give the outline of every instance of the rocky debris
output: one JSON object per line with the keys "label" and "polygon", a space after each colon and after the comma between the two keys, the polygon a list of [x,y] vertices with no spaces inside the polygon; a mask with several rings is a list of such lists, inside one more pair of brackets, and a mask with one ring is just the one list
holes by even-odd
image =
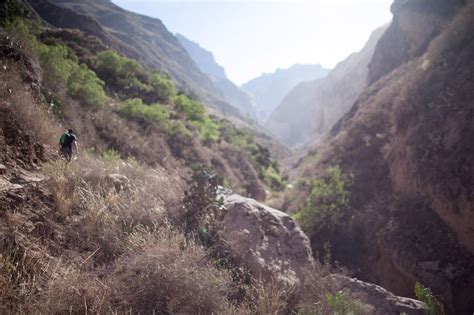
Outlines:
{"label": "rocky debris", "polygon": [[308,238],[296,224],[290,216],[278,210],[263,205],[252,199],[227,192],[222,194],[226,211],[222,221],[224,240],[229,244],[230,248],[244,263],[255,277],[266,282],[272,282],[285,288],[292,288],[300,285],[304,269],[314,265]]}
{"label": "rocky debris", "polygon": [[105,180],[112,184],[117,192],[119,192],[125,188],[129,181],[129,180],[125,175],[119,174],[108,174],[105,178]]}
{"label": "rocky debris", "polygon": [[365,282],[339,274],[331,274],[325,278],[331,285],[334,290],[337,291],[346,290],[350,292],[350,296],[374,308],[375,315],[397,315],[401,314],[414,315],[422,315],[427,306],[423,302],[408,298],[397,296],[383,288],[379,286]]}
{"label": "rocky debris", "polygon": [[0,164],[0,174],[4,174],[6,171],[6,166],[5,166],[2,164]]}

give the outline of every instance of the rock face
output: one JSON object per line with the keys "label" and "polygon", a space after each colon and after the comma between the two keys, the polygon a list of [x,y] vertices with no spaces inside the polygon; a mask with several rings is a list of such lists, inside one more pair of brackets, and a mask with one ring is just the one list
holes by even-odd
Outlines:
{"label": "rock face", "polygon": [[429,44],[435,37],[439,35],[444,26],[450,21],[455,13],[457,8],[465,2],[464,0],[451,0],[447,1],[439,0],[417,0],[413,1],[400,0],[396,0],[393,4],[391,8],[394,18],[392,23],[384,36],[377,45],[374,55],[369,66],[369,83],[373,83],[384,75],[390,72],[411,58],[420,56],[427,48]]}
{"label": "rock face", "polygon": [[339,274],[331,274],[324,279],[331,284],[333,290],[337,291],[346,290],[350,292],[351,297],[355,298],[363,303],[373,307],[373,315],[397,315],[401,314],[414,315],[423,315],[426,305],[420,301],[408,298],[396,296],[392,293],[381,287],[373,284],[368,283]]}
{"label": "rock face", "polygon": [[224,205],[227,210],[222,222],[224,239],[229,244],[231,249],[245,264],[250,270],[254,277],[288,288],[299,285],[304,269],[311,266],[314,262],[312,256],[308,238],[288,215],[282,212],[263,205],[254,200],[234,194],[227,193],[223,195],[224,199]]}
{"label": "rock face", "polygon": [[260,122],[265,123],[272,113],[291,89],[302,82],[314,80],[325,77],[330,70],[322,68],[319,64],[312,65],[296,64],[287,69],[279,69],[273,73],[266,73],[257,78],[251,80],[241,86],[243,90],[253,96],[256,105],[257,117]]}
{"label": "rock face", "polygon": [[[242,260],[255,278],[274,283],[281,288],[292,289],[300,287],[308,272],[313,272],[316,263],[313,258],[308,238],[288,214],[261,204],[254,200],[237,195],[229,191],[221,191],[226,211],[221,223],[223,230],[222,235],[233,253]],[[337,274],[330,274],[321,280],[333,291],[345,290],[349,292],[350,296],[372,307],[375,315],[397,315],[404,312],[409,315],[423,314],[424,303],[416,300],[396,296],[383,288],[375,285]]]}
{"label": "rock face", "polygon": [[373,54],[376,45],[387,27],[382,27],[373,32],[366,45],[360,52],[351,54],[348,58],[341,62],[324,78],[310,82],[300,83],[289,92],[271,115],[266,124],[267,129],[280,140],[286,144],[293,147],[305,144],[317,142],[342,116],[348,112],[362,91],[367,85],[368,66]]}
{"label": "rock face", "polygon": [[[474,289],[474,175],[474,148],[471,143],[474,138],[474,78],[474,3],[470,1],[460,9],[457,1],[446,1],[451,16],[442,14],[444,21],[436,35],[424,45],[418,46],[419,37],[407,38],[403,51],[409,59],[381,77],[363,92],[351,110],[333,129],[327,142],[319,149],[317,162],[310,163],[299,170],[309,177],[317,176],[329,166],[338,165],[344,173],[351,177],[350,204],[337,224],[329,224],[327,229],[314,230],[309,237],[316,252],[324,242],[331,242],[333,259],[355,271],[357,278],[380,285],[399,295],[414,297],[413,286],[417,280],[431,289],[444,303],[449,314],[472,314],[474,307],[472,296]],[[398,25],[399,38],[405,36],[403,30],[409,30],[426,16],[427,21],[439,21],[432,18],[435,6],[426,1],[399,1],[394,19]],[[375,60],[392,60],[392,51],[377,47]],[[373,61],[371,71],[380,75],[390,70],[378,69]],[[393,37],[396,28],[385,34],[380,43],[389,42],[385,36]],[[408,47],[423,47],[412,57]],[[293,198],[290,204],[296,205],[303,199]]]}

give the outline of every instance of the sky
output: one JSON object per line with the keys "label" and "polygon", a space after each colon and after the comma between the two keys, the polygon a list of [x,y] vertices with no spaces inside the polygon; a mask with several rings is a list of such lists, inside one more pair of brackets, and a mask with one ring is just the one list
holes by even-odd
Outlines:
{"label": "sky", "polygon": [[230,80],[239,85],[263,74],[273,72],[279,68],[287,68],[294,64],[318,64],[331,69],[340,61],[344,60],[350,53],[358,51],[363,47],[373,30],[391,21],[390,6],[393,0],[226,0],[216,0],[212,1],[192,0],[179,1],[167,0],[113,0],[114,3],[125,9],[161,19],[170,32],[181,34],[213,53],[217,62],[224,67]]}

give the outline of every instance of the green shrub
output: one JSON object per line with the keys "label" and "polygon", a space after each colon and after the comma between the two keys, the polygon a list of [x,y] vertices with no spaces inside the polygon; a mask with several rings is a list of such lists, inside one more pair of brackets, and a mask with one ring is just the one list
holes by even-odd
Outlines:
{"label": "green shrub", "polygon": [[191,121],[191,125],[195,126],[201,139],[205,141],[209,141],[214,142],[218,140],[220,135],[219,131],[219,127],[218,125],[214,120],[207,116],[203,116],[202,120],[195,121]]}
{"label": "green shrub", "polygon": [[184,120],[189,122],[189,125],[195,127],[197,131],[200,138],[206,141],[216,141],[219,139],[220,135],[219,127],[218,123],[211,118],[206,114],[206,110],[204,106],[200,103],[196,101],[192,100],[184,94],[180,94],[175,96],[173,100],[176,111],[182,116],[183,116]]}
{"label": "green shrub", "polygon": [[52,86],[56,86],[59,85],[64,86],[67,82],[72,70],[74,62],[68,58],[68,50],[66,46],[60,45],[54,45],[50,46],[46,45],[40,45],[39,50],[39,56],[45,80]]}
{"label": "green shrub", "polygon": [[172,122],[170,130],[172,136],[175,137],[191,137],[192,135],[190,131],[186,128],[182,122],[182,121],[177,120]]}
{"label": "green shrub", "polygon": [[328,221],[336,223],[340,217],[343,209],[349,205],[349,190],[350,182],[348,178],[342,174],[340,167],[328,167],[325,172],[325,176],[321,178],[317,178],[310,181],[311,190],[309,195],[305,200],[302,208],[298,212],[294,214],[294,218],[307,230],[311,230],[317,222]]}
{"label": "green shrub", "polygon": [[326,301],[333,314],[342,315],[359,315],[357,314],[363,315],[367,314],[367,313],[363,306],[359,301],[351,299],[346,293],[342,292],[337,292],[334,294],[329,294],[331,293],[326,294]]}
{"label": "green shrub", "polygon": [[169,117],[169,113],[162,105],[158,104],[147,105],[143,103],[141,99],[137,98],[133,98],[135,99],[130,99],[124,102],[123,106],[118,111],[127,117],[131,118],[142,119],[150,123],[155,123],[162,127],[166,128],[170,125]]}
{"label": "green shrub", "polygon": [[415,294],[418,300],[422,301],[423,302],[427,305],[428,309],[425,309],[424,313],[427,315],[443,315],[445,314],[444,305],[436,299],[429,288],[427,288],[417,281],[415,284]]}
{"label": "green shrub", "polygon": [[269,166],[265,171],[264,180],[265,183],[270,186],[270,188],[274,190],[279,191],[283,190],[286,187],[285,182],[282,178],[281,174],[279,173],[278,169],[273,166]]}
{"label": "green shrub", "polygon": [[174,101],[175,108],[177,112],[183,114],[186,120],[195,121],[203,121],[206,111],[203,105],[196,101],[192,100],[184,94],[181,94],[174,97],[173,101]]}
{"label": "green shrub", "polygon": [[111,149],[109,150],[105,150],[101,155],[102,159],[113,163],[118,163],[120,160],[121,162],[121,156],[119,152],[115,150]]}
{"label": "green shrub", "polygon": [[72,68],[67,84],[68,91],[71,95],[76,97],[82,100],[86,103],[93,106],[100,107],[104,106],[107,100],[107,97],[104,90],[104,82],[98,78],[96,74],[86,66],[82,64],[80,65],[74,64]]}
{"label": "green shrub", "polygon": [[97,72],[102,79],[108,82],[111,82],[120,87],[128,89],[136,88],[140,90],[147,91],[151,90],[151,87],[144,83],[142,79],[146,76],[143,68],[138,62],[123,56],[114,51],[109,50],[98,53],[96,57],[96,68]]}
{"label": "green shrub", "polygon": [[156,93],[160,100],[164,101],[168,101],[173,98],[176,94],[176,89],[174,84],[169,77],[159,72],[154,72],[150,78],[150,84],[154,92]]}
{"label": "green shrub", "polygon": [[43,69],[45,79],[51,87],[65,86],[70,95],[79,99],[90,106],[101,107],[105,105],[107,98],[104,89],[104,82],[98,78],[94,71],[90,70],[87,66],[78,63],[75,56],[70,56],[67,48],[62,45],[55,45],[51,46],[45,45],[40,45],[38,49],[41,65]]}
{"label": "green shrub", "polygon": [[5,22],[4,28],[8,34],[21,43],[23,47],[34,53],[38,52],[39,44],[35,36],[32,32],[32,27],[38,27],[34,22],[30,21],[23,20],[19,18],[11,19]]}

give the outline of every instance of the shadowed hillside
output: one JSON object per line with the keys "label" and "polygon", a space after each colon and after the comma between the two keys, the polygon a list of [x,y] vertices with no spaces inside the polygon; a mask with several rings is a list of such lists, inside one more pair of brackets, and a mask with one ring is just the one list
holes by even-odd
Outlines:
{"label": "shadowed hillside", "polygon": [[370,67],[371,85],[363,91],[353,107],[333,128],[327,141],[300,162],[298,183],[288,199],[289,210],[297,212],[296,216],[310,235],[313,249],[322,254],[327,242],[333,260],[353,270],[358,277],[380,284],[399,294],[412,295],[416,280],[423,283],[444,303],[448,314],[470,314],[474,309],[472,291],[474,287],[473,263],[474,217],[472,148],[474,109],[473,102],[474,2],[449,1],[441,3],[439,8],[428,1],[396,1],[392,7],[394,21],[377,45]]}

